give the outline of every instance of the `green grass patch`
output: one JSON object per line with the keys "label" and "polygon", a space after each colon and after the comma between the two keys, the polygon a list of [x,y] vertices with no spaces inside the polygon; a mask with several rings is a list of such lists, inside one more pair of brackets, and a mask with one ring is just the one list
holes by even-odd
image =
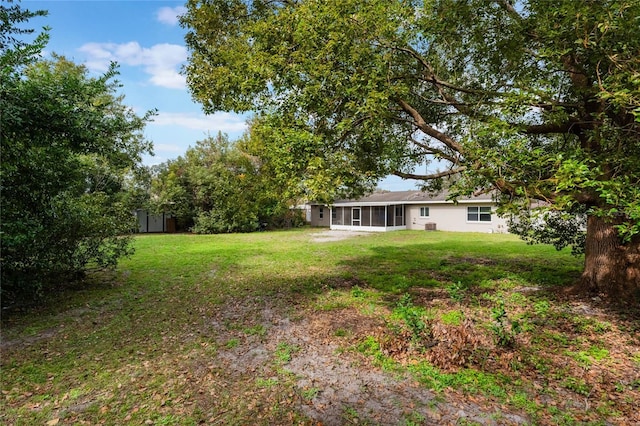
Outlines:
{"label": "green grass patch", "polygon": [[458,326],[461,324],[464,319],[464,313],[458,310],[453,310],[441,314],[439,317],[440,321],[444,323],[444,324]]}
{"label": "green grass patch", "polygon": [[268,389],[270,389],[276,386],[279,382],[277,378],[273,377],[267,378],[267,379],[259,377],[256,380],[256,385],[261,388]]}
{"label": "green grass patch", "polygon": [[292,356],[295,352],[299,351],[300,347],[284,342],[278,344],[276,349],[275,356],[278,362],[283,364],[288,362],[291,360]]}
{"label": "green grass patch", "polygon": [[438,392],[441,392],[448,388],[454,388],[470,394],[474,394],[478,393],[503,399],[507,398],[507,390],[504,388],[508,381],[505,377],[498,375],[486,373],[475,369],[463,369],[454,373],[448,373],[444,372],[427,362],[420,362],[410,367],[410,370],[418,380],[426,386]]}
{"label": "green grass patch", "polygon": [[313,388],[304,389],[302,392],[302,396],[305,400],[310,401],[317,397],[321,390],[315,387],[311,387]]}
{"label": "green grass patch", "polygon": [[261,324],[258,324],[253,326],[245,328],[243,331],[245,334],[253,336],[265,336],[267,331],[266,330],[265,326]]}
{"label": "green grass patch", "polygon": [[576,360],[583,368],[587,368],[591,366],[594,362],[598,362],[606,359],[609,355],[609,351],[604,348],[594,346],[590,346],[587,350],[575,351],[576,352],[568,351],[567,354]]}
{"label": "green grass patch", "polygon": [[[296,386],[297,377],[286,375],[286,364],[305,349],[273,332],[288,323],[278,316],[285,312],[289,323],[304,324],[317,314],[337,319],[322,337],[341,347],[337,361],[370,362],[388,372],[413,375],[424,387],[436,390],[444,402],[452,389],[529,414],[535,420],[579,423],[579,416],[549,389],[573,392],[591,404],[589,422],[620,423],[618,416],[627,414],[624,401],[636,402],[639,384],[612,370],[610,376],[619,378],[615,405],[601,403],[592,390],[604,386],[579,377],[586,367],[617,368],[619,353],[625,353],[625,363],[640,367],[640,352],[637,345],[619,352],[608,342],[624,329],[629,343],[636,340],[637,324],[612,316],[604,318],[582,315],[552,295],[556,288],[571,284],[580,276],[582,260],[548,246],[529,246],[511,235],[402,231],[326,243],[312,243],[312,229],[232,235],[142,235],[135,238],[135,255],[122,261],[116,271],[91,273],[83,283],[51,297],[51,304],[2,316],[3,424],[46,424],[57,412],[67,415],[59,423],[114,424],[291,424],[308,422],[298,407],[317,397],[324,387],[315,383]],[[452,352],[429,335],[433,324],[446,325],[452,346],[475,351],[459,332],[483,333],[486,339],[466,364],[440,370],[425,358],[439,350]],[[365,421],[362,406],[344,406],[344,421]],[[398,424],[419,424],[425,420],[419,410],[404,413]],[[405,345],[392,339],[412,337],[425,345]],[[536,400],[553,401],[559,408],[555,411]],[[264,350],[251,352],[251,344],[258,342]]]}

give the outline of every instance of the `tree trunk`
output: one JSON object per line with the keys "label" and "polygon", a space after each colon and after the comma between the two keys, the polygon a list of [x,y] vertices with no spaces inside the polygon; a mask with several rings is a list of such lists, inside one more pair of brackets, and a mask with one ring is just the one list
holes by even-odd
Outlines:
{"label": "tree trunk", "polygon": [[585,250],[585,262],[580,284],[581,289],[590,292],[615,297],[623,297],[630,301],[636,302],[640,301],[640,236],[634,237],[631,242],[623,244],[612,224],[607,222],[603,219],[595,216],[589,216],[587,220],[587,232]]}

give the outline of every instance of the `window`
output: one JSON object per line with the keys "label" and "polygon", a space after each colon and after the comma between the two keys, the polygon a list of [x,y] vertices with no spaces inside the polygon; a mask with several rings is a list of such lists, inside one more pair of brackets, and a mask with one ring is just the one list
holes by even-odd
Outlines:
{"label": "window", "polygon": [[383,206],[373,206],[371,216],[372,214],[372,221],[371,225],[374,226],[385,226],[385,218],[386,208]]}
{"label": "window", "polygon": [[420,207],[420,217],[429,217],[429,207]]}
{"label": "window", "polygon": [[472,222],[491,222],[491,207],[467,207],[467,221]]}
{"label": "window", "polygon": [[398,217],[402,217],[403,215],[403,210],[402,205],[399,205],[395,206],[395,216]]}
{"label": "window", "polygon": [[324,213],[323,207],[320,207],[319,210],[319,218],[322,219],[323,219]]}
{"label": "window", "polygon": [[332,224],[338,225],[342,225],[342,207],[335,207],[331,210],[332,218]]}

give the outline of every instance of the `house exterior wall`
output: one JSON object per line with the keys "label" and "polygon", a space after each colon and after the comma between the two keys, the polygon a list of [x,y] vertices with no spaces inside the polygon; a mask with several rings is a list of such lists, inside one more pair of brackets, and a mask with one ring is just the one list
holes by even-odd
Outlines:
{"label": "house exterior wall", "polygon": [[310,211],[310,225],[318,227],[329,227],[331,222],[331,211],[328,206],[312,205]]}
{"label": "house exterior wall", "polygon": [[[424,230],[427,223],[436,223],[436,230],[466,232],[501,233],[509,232],[506,219],[498,217],[495,213],[495,209],[491,203],[475,203],[443,204],[436,204],[406,205],[407,229],[418,230]],[[479,221],[469,221],[467,215],[467,207],[492,207],[491,222]],[[429,217],[420,217],[420,207],[429,207]]]}

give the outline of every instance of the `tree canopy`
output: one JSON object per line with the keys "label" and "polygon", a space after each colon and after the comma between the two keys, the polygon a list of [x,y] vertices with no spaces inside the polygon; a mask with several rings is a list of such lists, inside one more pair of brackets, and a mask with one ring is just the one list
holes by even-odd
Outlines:
{"label": "tree canopy", "polygon": [[[190,90],[206,111],[256,111],[257,131],[261,131],[273,165],[283,176],[297,174],[310,197],[331,199],[338,192],[362,193],[387,173],[423,181],[427,190],[438,190],[445,178],[456,176],[451,188],[453,197],[481,192],[494,192],[501,213],[520,214],[525,221],[532,201],[541,201],[548,211],[585,216],[587,228],[584,287],[598,291],[631,290],[640,288],[640,40],[637,36],[640,14],[640,3],[634,0],[559,0],[438,0],[310,1],[189,0],[181,23],[189,30],[186,39],[191,54],[186,70]],[[435,173],[417,174],[414,166],[435,160],[444,165]],[[524,227],[533,239],[532,227]],[[564,244],[579,241],[570,237]]]}
{"label": "tree canopy", "polygon": [[142,153],[151,152],[151,144],[143,138],[142,131],[152,112],[140,118],[123,103],[123,98],[117,94],[116,65],[103,75],[93,78],[84,67],[57,56],[49,61],[39,57],[47,36],[38,36],[33,44],[25,43],[10,35],[23,33],[10,25],[19,23],[38,14],[25,11],[16,6],[9,8],[2,7],[2,41],[0,95],[2,160],[0,170],[2,293],[4,305],[21,297],[32,298],[48,283],[55,288],[63,285],[68,278],[79,275],[89,267],[114,265],[118,258],[130,252],[128,235],[135,225],[124,191],[127,179],[139,165]]}
{"label": "tree canopy", "polygon": [[277,189],[273,187],[274,181],[257,156],[250,154],[252,148],[251,138],[247,135],[237,141],[230,141],[227,135],[220,133],[197,142],[196,146],[189,148],[184,155],[155,167],[155,175],[152,181],[151,192],[151,207],[159,210],[172,212],[178,218],[180,227],[198,233],[219,233],[256,231],[266,224],[273,227],[295,224],[295,215],[290,211],[288,201],[275,193]]}

